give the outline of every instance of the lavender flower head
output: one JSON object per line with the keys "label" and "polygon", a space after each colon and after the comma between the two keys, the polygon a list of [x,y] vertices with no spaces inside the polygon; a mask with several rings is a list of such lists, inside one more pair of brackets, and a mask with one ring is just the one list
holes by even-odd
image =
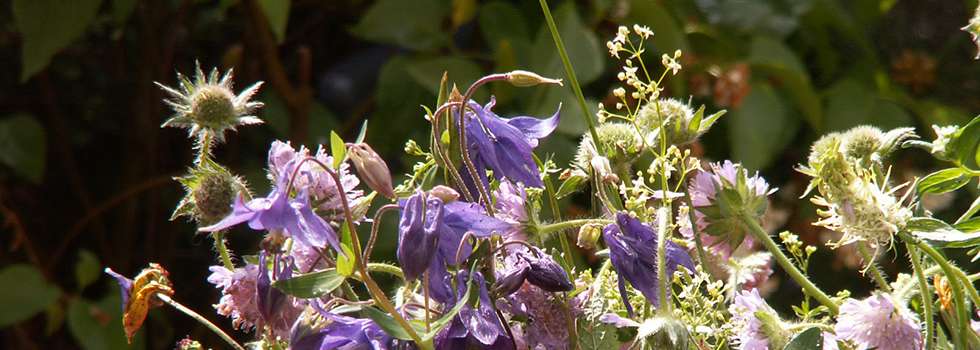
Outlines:
{"label": "lavender flower head", "polygon": [[776,312],[760,296],[757,289],[753,289],[749,291],[742,291],[737,294],[729,308],[736,331],[736,339],[733,340],[738,344],[738,350],[768,350],[770,343],[769,336],[766,332],[765,320],[759,318],[758,316],[767,314],[776,319]]}
{"label": "lavender flower head", "polygon": [[496,199],[495,210],[496,208],[496,217],[514,225],[512,229],[503,233],[505,241],[513,240],[526,241],[528,237],[525,231],[521,229],[521,225],[529,222],[529,217],[526,205],[527,195],[523,185],[509,181],[501,181],[499,188],[495,191],[494,196]]}
{"label": "lavender flower head", "polygon": [[[610,260],[618,275],[620,294],[629,314],[633,313],[626,291],[626,285],[627,281],[636,289],[642,293],[653,305],[659,306],[658,286],[661,280],[657,273],[657,240],[659,234],[654,229],[625,213],[616,213],[616,223],[608,225],[603,231],[603,238],[610,250]],[[669,240],[666,243],[666,259],[668,276],[672,276],[679,266],[683,266],[690,271],[694,271],[694,264],[687,252],[678,245]],[[664,279],[669,282],[669,277]]]}
{"label": "lavender flower head", "polygon": [[[767,196],[776,190],[770,190],[768,183],[759,175],[749,176],[742,166],[727,160],[722,163],[711,164],[711,171],[699,171],[689,186],[689,191],[694,208],[695,219],[698,230],[706,234],[701,235],[702,242],[714,254],[726,259],[731,256],[733,252],[743,241],[751,247],[754,241],[746,237],[747,230],[734,210],[745,210],[761,220],[767,206]],[[681,233],[689,239],[695,238],[691,228],[682,228]]]}
{"label": "lavender flower head", "polygon": [[[299,190],[306,189],[318,204],[317,208],[328,221],[343,221],[343,209],[337,187],[331,175],[319,165],[308,160],[299,165],[298,175],[294,181],[293,186]],[[288,142],[274,141],[270,147],[268,158],[270,179],[277,183],[281,181],[280,176],[291,176],[296,170],[296,165],[306,158],[310,157],[310,150],[301,146],[297,152]],[[341,164],[337,174],[345,191],[348,203],[352,206],[364,199],[362,191],[356,189],[360,182],[358,178],[350,172],[350,166],[346,162]],[[312,157],[328,166],[333,164],[333,159],[321,145]]]}
{"label": "lavender flower head", "polygon": [[[279,291],[269,288],[268,274],[263,282],[260,273],[265,271],[254,264],[248,264],[230,271],[222,266],[210,266],[211,274],[207,280],[221,290],[222,295],[218,303],[214,305],[218,314],[232,319],[232,323],[235,328],[244,330],[259,329],[269,326],[275,336],[285,339],[289,334],[289,330],[293,322],[302,311],[302,307],[280,295],[278,301],[261,301],[260,284],[263,284],[267,295],[272,294]],[[264,313],[263,308],[267,309]]]}
{"label": "lavender flower head", "polygon": [[840,312],[835,328],[835,332],[840,339],[853,341],[859,350],[876,348],[880,349],[909,350],[921,349],[923,345],[920,325],[916,316],[903,305],[897,303],[888,294],[876,293],[863,300],[847,299],[840,307]]}
{"label": "lavender flower head", "polygon": [[[505,178],[534,187],[543,187],[538,168],[531,151],[538,145],[538,140],[548,136],[558,126],[559,116],[557,111],[552,117],[545,119],[530,117],[502,118],[491,111],[496,101],[492,96],[490,101],[483,107],[473,101],[469,101],[469,106],[473,113],[466,113],[466,131],[467,148],[477,173],[479,180],[484,188],[490,188],[485,169],[493,170],[493,176],[498,180]],[[467,188],[473,194],[479,193],[469,171],[463,167],[460,171]]]}

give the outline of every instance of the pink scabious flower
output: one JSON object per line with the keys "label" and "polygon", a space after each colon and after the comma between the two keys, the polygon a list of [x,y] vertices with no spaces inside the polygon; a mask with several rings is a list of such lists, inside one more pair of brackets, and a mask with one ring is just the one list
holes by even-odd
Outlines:
{"label": "pink scabious flower", "polygon": [[896,304],[892,298],[886,294],[877,293],[863,300],[847,299],[840,307],[840,311],[835,328],[835,333],[840,339],[852,341],[856,345],[858,350],[870,349],[917,350],[923,348],[923,341],[921,333],[921,327],[915,315],[907,309],[904,305]]}
{"label": "pink scabious flower", "polygon": [[[310,150],[302,145],[299,150],[295,150],[288,142],[274,141],[270,147],[268,157],[268,162],[270,177],[276,177],[280,174],[296,175],[293,185],[294,189],[305,189],[309,191],[314,203],[318,203],[317,208],[322,217],[329,221],[342,221],[344,213],[337,187],[332,176],[325,171],[321,166],[311,161],[302,162],[297,173],[295,167],[302,159],[311,157]],[[349,205],[354,206],[363,196],[363,191],[356,189],[361,181],[349,170],[349,164],[345,162],[341,164],[338,174],[346,194]],[[327,154],[326,150],[321,146],[312,157],[328,166],[333,165],[333,158]],[[273,183],[280,180],[273,178]]]}
{"label": "pink scabious flower", "polygon": [[[722,163],[711,163],[711,171],[700,170],[689,185],[689,190],[695,218],[694,224],[702,234],[701,241],[712,254],[728,259],[739,244],[744,244],[751,248],[755,244],[750,237],[745,237],[745,231],[741,226],[738,218],[728,216],[723,207],[717,206],[721,189],[731,189],[733,194],[737,194],[739,203],[728,203],[748,207],[752,213],[754,210],[760,219],[765,212],[767,201],[766,197],[776,190],[770,190],[768,183],[757,173],[749,177],[747,171],[739,165],[727,160]],[[694,239],[693,231],[689,228],[682,228],[681,233],[688,239]],[[736,198],[725,198],[730,200]]]}
{"label": "pink scabious flower", "polygon": [[568,345],[568,322],[569,312],[573,318],[580,312],[570,306],[567,314],[560,298],[556,298],[554,294],[529,283],[525,282],[517,291],[512,294],[503,302],[498,304],[502,309],[507,311],[512,317],[517,316],[528,319],[522,330],[523,340],[528,349],[565,349]]}
{"label": "pink scabious flower", "polygon": [[219,315],[231,318],[233,326],[237,329],[244,330],[260,329],[268,325],[275,336],[287,339],[293,322],[301,313],[303,306],[298,304],[294,301],[287,301],[281,309],[277,309],[270,322],[264,321],[259,305],[258,282],[260,270],[258,265],[252,264],[230,270],[222,266],[210,266],[211,275],[206,279],[220,289],[222,295],[218,303],[213,305]]}
{"label": "pink scabious flower", "polygon": [[735,325],[736,337],[734,340],[740,350],[769,350],[769,341],[763,330],[762,320],[757,317],[756,313],[761,311],[774,316],[778,315],[761,297],[757,289],[752,289],[749,291],[742,291],[735,295],[734,301],[729,307],[729,311],[732,316],[732,321]]}
{"label": "pink scabious flower", "polygon": [[510,181],[505,180],[500,182],[499,188],[495,191],[494,196],[498,201],[495,205],[496,213],[496,217],[514,225],[513,228],[503,233],[505,240],[508,241],[513,240],[526,241],[528,237],[521,225],[528,222],[529,219],[526,207],[526,193],[523,185],[519,183],[516,184]]}

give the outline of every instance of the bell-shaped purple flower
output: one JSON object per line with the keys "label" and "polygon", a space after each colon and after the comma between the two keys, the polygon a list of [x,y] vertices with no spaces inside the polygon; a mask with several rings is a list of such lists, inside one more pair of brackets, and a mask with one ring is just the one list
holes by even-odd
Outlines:
{"label": "bell-shaped purple flower", "polygon": [[548,255],[542,252],[538,257],[532,256],[526,257],[530,269],[527,275],[527,281],[536,286],[550,292],[560,292],[573,290],[574,286],[568,276],[567,272]]}
{"label": "bell-shaped purple flower", "polygon": [[412,281],[422,274],[429,265],[433,257],[439,237],[438,230],[443,220],[444,206],[442,200],[434,196],[428,196],[425,192],[419,191],[402,203],[402,212],[399,224],[399,231],[397,257],[407,280]]}
{"label": "bell-shaped purple flower", "polygon": [[[495,100],[492,96],[490,102],[482,107],[470,100],[469,105],[473,113],[467,113],[466,129],[467,147],[471,159],[477,169],[477,174],[485,189],[489,188],[485,170],[491,169],[495,178],[499,180],[505,177],[532,187],[542,187],[539,170],[533,158],[532,151],[538,144],[538,140],[547,136],[557,127],[560,115],[557,111],[552,117],[545,119],[530,117],[502,118],[491,111],[495,104]],[[465,167],[459,170],[470,193],[477,193],[476,184]]]}
{"label": "bell-shaped purple flower", "polygon": [[[232,212],[222,220],[212,225],[198,229],[203,232],[213,232],[227,229],[236,225],[247,222],[250,228],[257,230],[284,230],[286,234],[305,246],[323,247],[327,242],[340,253],[339,243],[336,233],[324,219],[314,213],[310,201],[310,197],[307,190],[301,190],[293,200],[289,198],[288,188],[290,174],[284,170],[278,177],[276,185],[267,197],[255,198],[245,203],[242,197],[236,198]],[[301,174],[297,176],[308,176],[308,174]],[[288,170],[293,166],[286,166]]]}
{"label": "bell-shaped purple flower", "polygon": [[[606,226],[603,232],[604,240],[609,248],[610,260],[619,277],[619,287],[622,299],[629,313],[633,312],[626,293],[626,285],[627,281],[636,289],[642,293],[654,306],[659,306],[658,284],[662,281],[657,270],[657,243],[658,235],[654,229],[625,213],[616,213],[616,223]],[[666,243],[666,262],[668,276],[665,276],[665,283],[670,283],[670,277],[679,265],[685,267],[690,271],[694,271],[693,262],[685,249],[669,240]]]}
{"label": "bell-shaped purple flower", "polygon": [[[468,346],[490,349],[508,349],[513,348],[513,341],[508,335],[501,320],[494,309],[484,278],[478,271],[472,274],[473,291],[478,291],[479,295],[478,305],[467,305],[462,308],[449,327],[438,335],[435,340],[436,349],[462,349]],[[466,291],[469,273],[463,272],[458,275],[457,284],[457,295],[463,295]]]}
{"label": "bell-shaped purple flower", "polygon": [[319,315],[326,321],[327,325],[319,329],[312,329],[306,320],[301,318],[293,326],[290,337],[290,349],[297,350],[344,349],[382,350],[392,348],[394,339],[388,335],[373,321],[369,319],[362,319],[336,314],[322,309],[314,303],[314,307]]}
{"label": "bell-shaped purple flower", "polygon": [[505,296],[512,294],[518,290],[523,285],[527,278],[528,272],[530,271],[530,267],[525,265],[526,266],[520,266],[502,272],[496,280],[494,287],[494,291],[496,295]]}
{"label": "bell-shaped purple flower", "polygon": [[[274,322],[274,316],[280,313],[282,309],[289,301],[286,295],[279,290],[271,286],[273,280],[288,279],[292,277],[292,269],[290,264],[285,263],[284,259],[279,259],[273,264],[274,274],[270,275],[267,262],[267,253],[263,251],[259,253],[258,276],[256,282],[256,303],[259,313],[267,324]],[[278,265],[282,265],[277,269]]]}

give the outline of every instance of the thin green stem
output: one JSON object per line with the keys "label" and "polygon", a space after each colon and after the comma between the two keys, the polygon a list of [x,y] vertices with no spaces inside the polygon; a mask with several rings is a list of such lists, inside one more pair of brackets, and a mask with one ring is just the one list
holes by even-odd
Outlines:
{"label": "thin green stem", "polygon": [[604,154],[597,140],[599,140],[596,130],[595,123],[590,115],[584,96],[569,58],[566,49],[558,31],[558,29],[550,10],[547,0],[539,0],[539,2],[560,57],[571,88],[575,94],[587,125],[596,150],[601,154]]}
{"label": "thin green stem", "polygon": [[750,228],[750,232],[756,240],[762,242],[765,247],[773,256],[780,265],[795,281],[801,285],[804,291],[829,309],[832,314],[836,315],[838,312],[838,305],[833,302],[831,298],[816,286],[795,266],[759,224],[752,217],[747,214],[743,213],[741,219],[742,222]]}
{"label": "thin green stem", "polygon": [[950,285],[953,292],[953,301],[956,307],[956,319],[958,331],[953,332],[956,348],[960,349],[965,348],[964,337],[968,333],[973,331],[969,329],[968,316],[965,303],[966,303],[961,284],[955,279],[956,275],[954,269],[946,259],[934,248],[923,241],[915,238],[906,232],[902,231],[898,234],[905,242],[913,244],[917,248],[924,252],[941,267],[945,274],[955,278],[950,280]]}
{"label": "thin green stem", "polygon": [[583,226],[589,224],[601,224],[603,225],[613,223],[613,220],[601,219],[576,219],[545,225],[541,225],[536,228],[537,235],[546,235],[551,233],[558,232],[568,229]]}
{"label": "thin green stem", "polygon": [[233,263],[231,259],[229,251],[225,243],[224,235],[224,231],[217,231],[212,233],[212,237],[214,240],[214,245],[219,255],[221,261],[225,268],[231,271],[235,268]]}
{"label": "thin green stem", "polygon": [[375,272],[381,272],[392,275],[404,280],[404,275],[402,269],[397,266],[392,265],[383,263],[371,263],[369,262],[367,267],[368,271]]}
{"label": "thin green stem", "polygon": [[688,217],[691,224],[691,228],[695,238],[694,240],[699,260],[699,263],[703,265],[707,263],[707,259],[701,238],[701,234],[700,230],[697,226],[696,216],[694,212],[696,210],[693,204],[689,190],[687,186],[683,186],[684,195],[684,199],[688,208]]}
{"label": "thin green stem", "polygon": [[932,294],[929,290],[929,286],[923,271],[920,258],[917,250],[910,243],[906,243],[906,245],[918,284],[922,300],[923,310],[923,317],[926,327],[925,332],[925,349],[930,350],[934,349],[935,345],[933,336],[934,332],[933,311],[933,305]]}
{"label": "thin green stem", "polygon": [[[552,213],[552,220],[562,221],[562,217],[555,191],[554,186],[551,180],[550,174],[545,174],[543,181]],[[562,260],[564,267],[567,271],[571,271],[574,266],[574,260],[572,256],[572,249],[564,232],[560,232],[558,236],[563,255]],[[544,162],[541,161],[537,155],[532,154],[535,160],[541,169],[544,169]]]}
{"label": "thin green stem", "polygon": [[155,294],[158,299],[197,321],[213,332],[232,347],[237,350],[243,350],[245,349],[232,338],[217,326],[198,313],[191,309],[174,300],[168,295],[158,293]]}
{"label": "thin green stem", "polygon": [[669,221],[671,210],[667,207],[661,207],[657,212],[658,229],[657,252],[657,275],[662,282],[658,284],[659,300],[659,306],[657,310],[660,315],[669,315],[672,303],[668,298],[668,289],[670,285],[671,277],[667,275],[666,256],[666,242],[670,239],[669,234]]}
{"label": "thin green stem", "polygon": [[869,250],[866,242],[857,242],[858,251],[865,263],[865,269],[871,273],[873,279],[877,284],[879,288],[887,292],[891,292],[892,290],[886,278],[875,261],[875,257]]}

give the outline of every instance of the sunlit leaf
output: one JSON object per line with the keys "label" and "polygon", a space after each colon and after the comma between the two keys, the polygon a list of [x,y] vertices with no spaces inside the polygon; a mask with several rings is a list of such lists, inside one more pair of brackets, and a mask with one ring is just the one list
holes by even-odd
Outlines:
{"label": "sunlit leaf", "polygon": [[346,278],[338,273],[336,269],[327,269],[319,271],[298,275],[286,280],[279,280],[274,282],[272,286],[291,296],[306,299],[320,297],[331,292],[340,286]]}

